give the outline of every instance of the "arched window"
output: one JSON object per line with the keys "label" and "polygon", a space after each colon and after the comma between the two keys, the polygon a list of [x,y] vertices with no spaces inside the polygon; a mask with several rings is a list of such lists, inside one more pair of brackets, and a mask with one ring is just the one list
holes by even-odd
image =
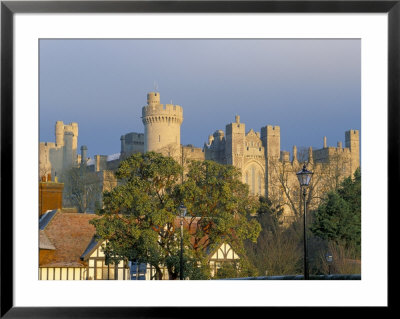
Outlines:
{"label": "arched window", "polygon": [[262,195],[263,193],[263,181],[264,175],[261,167],[256,163],[251,163],[247,168],[245,171],[245,182],[249,187],[249,192],[253,195]]}

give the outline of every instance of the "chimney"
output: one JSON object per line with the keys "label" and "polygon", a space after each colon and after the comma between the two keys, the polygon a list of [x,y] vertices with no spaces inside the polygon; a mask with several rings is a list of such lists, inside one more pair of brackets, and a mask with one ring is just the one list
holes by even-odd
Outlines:
{"label": "chimney", "polygon": [[39,218],[48,210],[58,209],[62,209],[62,196],[63,192],[64,184],[55,182],[48,181],[46,182],[39,182]]}

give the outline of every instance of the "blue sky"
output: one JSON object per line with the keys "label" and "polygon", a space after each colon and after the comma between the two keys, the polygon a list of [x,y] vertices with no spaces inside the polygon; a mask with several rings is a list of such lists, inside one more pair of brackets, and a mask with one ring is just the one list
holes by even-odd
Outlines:
{"label": "blue sky", "polygon": [[248,131],[252,128],[257,132],[264,125],[277,125],[281,127],[281,149],[291,151],[293,145],[321,148],[323,144],[323,137],[327,136],[328,146],[336,146],[338,140],[344,142],[344,132],[349,129],[361,129],[361,41],[357,39],[192,39],[58,40],[40,40],[40,105],[39,109],[40,127],[40,141],[55,142],[54,131],[55,122],[60,120],[65,123],[78,122],[79,128],[78,147],[88,145],[88,156],[113,154],[120,152],[120,136],[127,133],[144,131],[141,119],[141,109],[146,103],[146,93],[154,90],[155,81],[163,104],[170,103],[181,105],[184,111],[184,120],[181,127],[181,143],[202,147],[210,134],[219,129],[225,130],[225,125],[234,121],[235,114],[240,116]]}

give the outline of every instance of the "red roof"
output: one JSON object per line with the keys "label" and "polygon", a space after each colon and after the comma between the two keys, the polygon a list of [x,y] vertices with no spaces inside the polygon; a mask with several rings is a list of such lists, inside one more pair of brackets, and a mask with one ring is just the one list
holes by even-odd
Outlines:
{"label": "red roof", "polygon": [[62,210],[58,210],[42,231],[53,245],[55,249],[50,259],[47,259],[45,264],[40,264],[39,267],[82,267],[86,264],[80,260],[80,257],[87,247],[95,233],[95,227],[88,222],[91,220],[99,216],[92,214],[70,213],[62,212]]}

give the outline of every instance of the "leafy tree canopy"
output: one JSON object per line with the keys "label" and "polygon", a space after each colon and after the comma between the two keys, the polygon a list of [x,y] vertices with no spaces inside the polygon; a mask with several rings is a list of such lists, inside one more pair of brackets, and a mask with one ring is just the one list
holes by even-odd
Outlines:
{"label": "leafy tree canopy", "polygon": [[291,227],[285,227],[282,222],[283,209],[279,206],[275,207],[269,199],[265,197],[259,197],[260,205],[255,218],[261,224],[262,230],[258,238],[256,243],[246,242],[246,248],[249,258],[258,270],[259,275],[263,276],[266,275],[270,276],[279,275],[290,275],[298,273],[301,268],[301,251],[299,247],[300,240]]}
{"label": "leafy tree canopy", "polygon": [[157,272],[157,279],[161,279],[162,266],[167,268],[170,279],[176,279],[179,275],[180,229],[179,206],[182,202],[187,208],[187,216],[185,220],[184,245],[185,277],[196,279],[204,279],[209,277],[209,269],[207,265],[207,252],[223,241],[228,241],[237,249],[242,251],[242,241],[247,238],[255,241],[260,230],[259,224],[255,221],[249,221],[249,217],[257,208],[257,202],[249,199],[247,186],[240,182],[240,174],[235,168],[211,162],[194,162],[189,165],[185,181],[179,185],[182,168],[174,159],[153,152],[143,154],[135,154],[122,162],[116,173],[120,184],[111,191],[104,193],[104,208],[98,212],[102,217],[92,221],[99,237],[106,241],[105,253],[108,261],[116,261],[121,259],[136,260],[152,265]]}
{"label": "leafy tree canopy", "polygon": [[189,228],[192,238],[191,247],[198,257],[206,248],[211,249],[215,248],[225,241],[229,242],[238,253],[243,253],[243,240],[249,239],[255,242],[261,229],[259,222],[249,217],[255,214],[259,205],[256,199],[249,195],[248,186],[242,183],[240,179],[240,173],[234,166],[222,165],[212,161],[202,161],[204,162],[193,161],[189,166],[186,180],[182,185],[178,185],[176,189],[177,198],[187,206]]}
{"label": "leafy tree canopy", "polygon": [[353,178],[349,177],[344,180],[336,191],[329,192],[315,213],[314,219],[311,230],[316,236],[339,244],[343,244],[348,247],[355,246],[360,252],[361,240],[361,177],[360,170],[357,169]]}

